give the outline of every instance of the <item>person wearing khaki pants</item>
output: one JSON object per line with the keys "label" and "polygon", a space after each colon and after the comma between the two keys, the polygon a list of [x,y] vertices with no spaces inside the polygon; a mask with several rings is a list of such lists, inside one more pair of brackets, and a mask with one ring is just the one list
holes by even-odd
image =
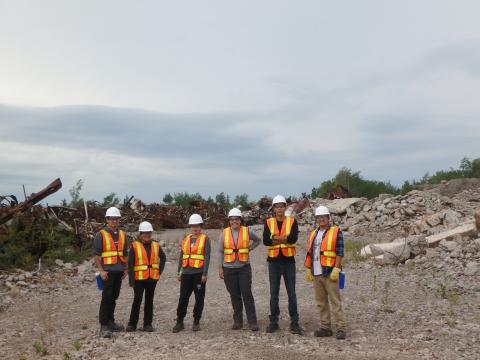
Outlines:
{"label": "person wearing khaki pants", "polygon": [[345,320],[338,283],[339,276],[342,264],[342,259],[344,255],[344,243],[342,233],[338,227],[330,225],[330,214],[328,209],[324,206],[319,206],[315,211],[315,215],[318,227],[310,233],[305,264],[307,268],[306,275],[306,279],[313,282],[315,295],[315,300],[320,313],[320,328],[314,332],[314,336],[321,337],[332,336],[331,322],[332,318],[336,329],[336,338],[342,340],[346,338],[346,325]]}

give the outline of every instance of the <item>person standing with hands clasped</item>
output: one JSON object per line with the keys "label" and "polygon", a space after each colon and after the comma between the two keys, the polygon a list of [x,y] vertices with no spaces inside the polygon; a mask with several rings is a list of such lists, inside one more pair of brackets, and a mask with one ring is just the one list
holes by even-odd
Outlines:
{"label": "person standing with hands clasped", "polygon": [[207,235],[202,232],[203,218],[198,214],[192,214],[189,219],[189,224],[191,228],[191,233],[184,238],[182,242],[178,266],[178,280],[180,283],[180,295],[177,310],[177,321],[172,331],[176,333],[184,329],[184,319],[186,315],[190,296],[193,292],[195,296],[195,305],[193,311],[194,323],[193,321],[192,331],[200,331],[200,320],[203,312],[204,302],[210,257],[210,241]]}
{"label": "person standing with hands clasped", "polygon": [[[342,306],[338,282],[342,266],[342,259],[344,256],[344,242],[342,233],[336,225],[330,226],[330,213],[328,208],[324,206],[319,206],[315,211],[315,215],[318,227],[310,233],[308,241],[308,248],[305,263],[306,269],[306,279],[314,283],[315,298],[320,314],[320,328],[313,333],[318,337],[326,337],[334,335],[331,329],[331,314],[336,328],[336,338],[342,340],[346,338],[346,329],[345,318]],[[329,302],[331,307],[330,313]]]}
{"label": "person standing with hands clasped", "polygon": [[128,247],[126,235],[124,231],[118,228],[119,222],[121,215],[119,210],[115,207],[109,207],[106,212],[106,225],[96,233],[93,243],[94,260],[103,282],[102,298],[99,313],[99,321],[101,326],[100,335],[106,338],[110,338],[113,331],[124,331],[124,326],[115,323],[114,316],[116,301],[119,296],[123,278],[127,275],[127,256],[126,251]]}
{"label": "person standing with hands clasped", "polygon": [[255,331],[259,330],[256,314],[254,298],[252,292],[252,270],[250,264],[250,251],[256,248],[260,243],[260,238],[246,226],[242,226],[242,213],[238,208],[234,208],[229,211],[228,216],[230,226],[224,229],[219,238],[219,245],[218,249],[219,261],[219,277],[224,280],[227,290],[230,293],[233,310],[233,322],[232,330],[238,330],[243,328],[243,307],[244,305],[250,330]]}
{"label": "person standing with hands clasped", "polygon": [[129,254],[128,262],[129,274],[129,285],[134,288],[134,298],[131,310],[130,319],[126,329],[128,333],[136,330],[139,317],[140,308],[144,291],[145,293],[144,316],[144,323],[143,330],[149,332],[155,331],[152,325],[153,315],[153,301],[156,286],[165,266],[166,256],[163,250],[158,242],[152,240],[153,227],[150,222],[145,221],[139,224],[139,235],[138,240],[132,242]]}
{"label": "person standing with hands clasped", "polygon": [[264,245],[268,246],[268,265],[270,289],[270,322],[266,330],[267,333],[273,333],[279,329],[278,321],[280,312],[279,305],[279,294],[281,279],[283,276],[288,297],[288,308],[291,322],[290,327],[291,333],[302,335],[303,331],[299,324],[299,317],[297,307],[297,301],[295,288],[296,278],[296,267],[295,262],[296,248],[296,244],[298,237],[298,225],[294,218],[289,216],[285,216],[287,203],[283,196],[277,195],[273,200],[272,204],[275,216],[268,219],[264,227],[263,238]]}

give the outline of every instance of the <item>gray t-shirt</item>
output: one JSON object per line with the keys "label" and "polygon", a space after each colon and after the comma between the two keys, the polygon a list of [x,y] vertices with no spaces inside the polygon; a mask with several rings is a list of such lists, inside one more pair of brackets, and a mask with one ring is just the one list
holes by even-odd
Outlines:
{"label": "gray t-shirt", "polygon": [[[178,273],[182,272],[182,274],[192,274],[203,273],[204,277],[208,275],[208,270],[210,261],[210,257],[211,247],[210,240],[208,236],[206,236],[205,243],[205,248],[204,253],[205,259],[202,268],[196,268],[190,267],[182,268],[183,253],[183,249],[181,249],[179,257],[178,266]],[[192,235],[191,240],[191,246],[193,247],[197,237]],[[183,245],[183,240],[182,243]]]}
{"label": "gray t-shirt", "polygon": [[[103,241],[101,233],[97,232],[94,238],[93,243],[93,256],[101,256],[103,249]],[[123,271],[126,269],[126,265],[117,258],[117,263],[110,265],[103,264],[102,260],[102,266],[105,271]],[[107,231],[111,234],[116,247],[118,247],[118,230],[116,231],[106,226],[103,229]],[[129,240],[126,234],[126,238],[124,250],[124,256],[126,259],[128,258]]]}
{"label": "gray t-shirt", "polygon": [[[234,268],[239,268],[251,262],[249,260],[246,262],[241,262],[238,260],[238,256],[236,256],[235,261],[231,263],[224,263],[224,241],[223,230],[219,237],[218,255],[219,263],[219,267]],[[259,236],[249,228],[249,235],[250,239],[249,248],[250,251],[254,249],[259,245],[261,240]],[[232,230],[233,239],[236,246],[239,234],[239,230]]]}

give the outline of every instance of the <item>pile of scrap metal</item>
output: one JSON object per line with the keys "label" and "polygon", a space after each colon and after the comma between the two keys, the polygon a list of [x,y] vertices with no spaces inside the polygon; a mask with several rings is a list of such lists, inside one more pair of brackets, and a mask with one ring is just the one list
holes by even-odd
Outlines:
{"label": "pile of scrap metal", "polygon": [[[38,224],[47,220],[55,222],[59,230],[75,234],[79,246],[89,246],[95,233],[103,224],[107,207],[95,201],[84,202],[82,207],[54,206],[34,205],[60,189],[62,185],[60,178],[56,180],[39,192],[31,195],[23,202],[19,203],[14,195],[0,197],[0,225],[5,224],[15,216],[28,220],[33,218]],[[135,232],[140,222],[145,221],[150,221],[156,230],[182,228],[186,228],[189,216],[194,213],[200,214],[204,220],[205,228],[222,228],[228,224],[227,214],[229,210],[227,207],[214,203],[194,202],[187,206],[156,204],[158,203],[146,204],[132,197],[118,206],[122,212],[121,226],[128,231]],[[264,197],[251,207],[242,208],[244,222],[248,225],[261,224],[265,223],[265,219],[272,214],[271,210],[271,198]],[[287,211],[294,215],[300,215],[310,207],[309,199],[303,198],[302,200],[293,202],[287,199],[289,207]]]}

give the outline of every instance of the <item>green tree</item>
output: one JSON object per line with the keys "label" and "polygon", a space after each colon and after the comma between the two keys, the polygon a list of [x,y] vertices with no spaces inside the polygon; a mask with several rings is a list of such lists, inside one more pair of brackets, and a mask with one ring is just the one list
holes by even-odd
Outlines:
{"label": "green tree", "polygon": [[71,197],[71,202],[70,200],[69,206],[74,207],[79,207],[83,205],[83,198],[81,198],[80,193],[83,187],[84,183],[82,179],[79,179],[73,187],[69,189],[69,193]]}
{"label": "green tree", "polygon": [[102,204],[103,207],[106,207],[117,206],[120,202],[119,198],[118,198],[114,192],[111,193],[104,197]]}
{"label": "green tree", "polygon": [[168,193],[164,195],[163,199],[162,199],[165,204],[172,204],[172,203],[174,200],[173,196],[169,193]]}
{"label": "green tree", "polygon": [[223,191],[215,196],[215,202],[221,206],[230,207],[230,199],[228,195],[226,195]]}
{"label": "green tree", "polygon": [[237,195],[235,197],[233,202],[233,206],[237,206],[239,205],[243,207],[241,208],[246,208],[250,206],[249,200],[248,198],[248,194],[244,193],[243,194]]}

